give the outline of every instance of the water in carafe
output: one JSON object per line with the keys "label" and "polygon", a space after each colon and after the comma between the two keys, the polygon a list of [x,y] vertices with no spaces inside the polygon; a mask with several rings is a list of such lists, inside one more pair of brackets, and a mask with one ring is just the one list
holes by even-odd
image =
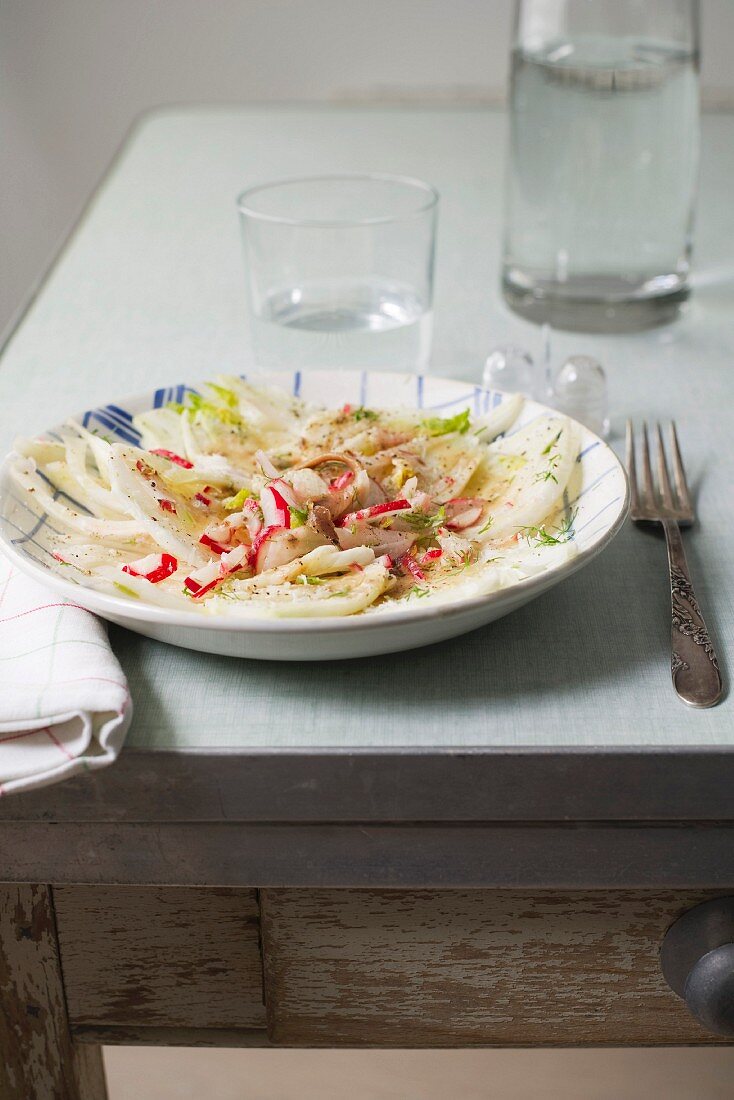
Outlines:
{"label": "water in carafe", "polygon": [[[639,302],[639,323],[649,323],[645,306],[657,300],[671,304],[685,297],[698,155],[698,95],[697,62],[693,50],[661,40],[589,33],[547,42],[535,51],[517,47],[512,56],[510,137],[503,284],[509,303],[535,320],[555,323],[562,327],[614,328],[615,303],[633,303],[619,327],[635,327],[634,302]],[[597,312],[584,307],[598,302]]]}

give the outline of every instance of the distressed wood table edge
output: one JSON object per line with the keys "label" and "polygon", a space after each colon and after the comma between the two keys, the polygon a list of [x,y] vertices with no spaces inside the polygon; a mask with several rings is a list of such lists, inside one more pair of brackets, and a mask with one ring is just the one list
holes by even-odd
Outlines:
{"label": "distressed wood table edge", "polygon": [[693,888],[727,890],[734,888],[734,823],[601,823],[339,824],[179,823],[135,824],[131,823],[22,823],[4,823],[0,831],[0,879],[9,882],[51,882],[55,885],[136,885],[269,888],[504,889],[524,889]]}
{"label": "distressed wood table edge", "polygon": [[419,750],[397,747],[391,750],[258,750],[253,752],[125,749],[114,765],[55,785],[0,800],[0,822],[93,823],[233,822],[252,823],[397,823],[618,821],[623,822],[693,822],[734,820],[734,750],[708,746],[697,749],[474,749]]}

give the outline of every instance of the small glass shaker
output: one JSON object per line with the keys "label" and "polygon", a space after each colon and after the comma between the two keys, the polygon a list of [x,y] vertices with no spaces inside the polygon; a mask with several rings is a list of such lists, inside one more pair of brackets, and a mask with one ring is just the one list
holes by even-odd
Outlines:
{"label": "small glass shaker", "polygon": [[575,355],[568,358],[558,372],[554,380],[551,400],[555,408],[583,424],[596,434],[604,438],[608,437],[610,426],[608,411],[607,386],[605,373],[602,366],[595,358],[585,355]]}

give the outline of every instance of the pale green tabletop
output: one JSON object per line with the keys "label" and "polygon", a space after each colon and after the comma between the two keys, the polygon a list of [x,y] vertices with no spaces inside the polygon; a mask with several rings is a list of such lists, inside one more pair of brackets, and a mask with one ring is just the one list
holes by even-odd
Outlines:
{"label": "pale green tabletop", "polygon": [[[234,199],[247,184],[282,176],[345,171],[384,171],[425,177],[441,190],[433,371],[478,380],[486,352],[509,339],[540,352],[540,333],[505,311],[497,293],[504,116],[484,110],[270,108],[180,110],[154,115],[140,124],[7,348],[0,371],[1,439],[5,451],[15,433],[39,430],[68,413],[146,388],[248,369],[244,283]],[[734,742],[734,706],[729,698],[712,711],[690,712],[677,701],[670,686],[668,589],[663,543],[628,527],[603,555],[578,575],[509,617],[464,638],[403,655],[333,664],[268,664],[202,655],[152,642],[113,627],[111,639],[130,681],[136,713],[128,744],[149,748],[322,748],[556,746],[731,746]],[[704,164],[696,241],[696,292],[686,316],[670,328],[628,337],[554,336],[553,359],[584,350],[598,356],[608,370],[616,435],[625,416],[676,417],[703,522],[686,537],[697,589],[727,675],[734,628],[732,609],[734,370],[734,115],[711,115],[705,118]]]}

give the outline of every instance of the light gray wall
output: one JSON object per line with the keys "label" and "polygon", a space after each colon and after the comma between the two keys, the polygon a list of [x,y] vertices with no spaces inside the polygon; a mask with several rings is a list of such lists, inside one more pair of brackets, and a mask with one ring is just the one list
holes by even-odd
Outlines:
{"label": "light gray wall", "polygon": [[[0,327],[7,322],[43,269],[135,117],[152,106],[175,103],[295,100],[498,101],[504,94],[512,0],[0,0],[0,130],[4,158],[0,194]],[[708,102],[734,104],[734,0],[704,0],[704,89]]]}

